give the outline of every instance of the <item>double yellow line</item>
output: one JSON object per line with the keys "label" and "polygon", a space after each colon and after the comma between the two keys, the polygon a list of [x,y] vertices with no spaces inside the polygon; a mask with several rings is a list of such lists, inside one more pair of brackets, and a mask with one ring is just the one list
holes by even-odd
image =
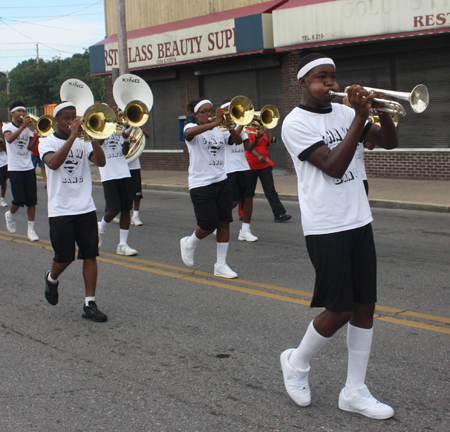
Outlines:
{"label": "double yellow line", "polygon": [[[120,256],[102,251],[98,260],[110,264],[173,278],[185,280],[196,283],[239,292],[302,305],[309,306],[312,294],[309,292],[240,279],[233,279],[229,280],[217,277],[210,273],[146,260],[140,258]],[[442,333],[450,334],[450,318],[377,305],[375,318],[381,321]],[[51,243],[47,240],[41,240],[37,242],[31,242],[24,236],[0,231],[0,239],[42,248],[52,251]]]}

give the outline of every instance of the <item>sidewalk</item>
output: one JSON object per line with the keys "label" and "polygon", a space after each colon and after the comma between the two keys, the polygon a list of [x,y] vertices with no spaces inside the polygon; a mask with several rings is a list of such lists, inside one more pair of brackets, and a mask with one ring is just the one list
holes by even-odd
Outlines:
{"label": "sidewalk", "polygon": [[[450,212],[450,181],[389,179],[369,178],[369,200],[372,207],[394,208],[441,212]],[[165,190],[181,192],[188,192],[188,176],[187,171],[141,170],[143,189],[154,190]],[[274,170],[274,178],[276,190],[279,194],[281,201],[298,201],[297,194],[297,176],[281,170]],[[92,166],[92,175],[94,184],[101,184],[98,167]],[[256,198],[263,198],[264,195],[259,181],[256,190]]]}

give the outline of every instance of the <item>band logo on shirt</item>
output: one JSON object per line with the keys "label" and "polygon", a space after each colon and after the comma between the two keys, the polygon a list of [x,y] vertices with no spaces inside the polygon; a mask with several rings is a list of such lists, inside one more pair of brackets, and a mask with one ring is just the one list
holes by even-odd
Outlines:
{"label": "band logo on shirt", "polygon": [[27,147],[28,145],[29,140],[28,137],[26,137],[20,136],[16,139],[15,144],[18,148],[17,152],[17,155],[21,156],[25,156],[29,154],[29,151]]}
{"label": "band logo on shirt", "polygon": [[[223,141],[217,141],[214,137],[209,140],[202,138],[202,143],[209,152],[210,154],[214,156],[215,159],[218,155],[224,144]],[[217,159],[218,160],[214,160],[210,161],[209,165],[213,165],[214,166],[219,165],[223,165],[223,160],[221,160]]]}
{"label": "band logo on shirt", "polygon": [[120,143],[121,136],[117,135],[113,135],[110,139],[106,144],[108,148],[107,157],[108,158],[115,158],[123,156],[123,153],[122,146]]}
{"label": "band logo on shirt", "polygon": [[[341,142],[342,142],[348,131],[348,128],[341,127],[340,129],[334,128],[326,131],[323,137],[324,141],[330,149],[330,150],[337,146]],[[337,185],[343,184],[353,180],[358,177],[356,167],[352,170],[348,169],[344,174],[342,178],[338,179],[334,179],[334,183]]]}
{"label": "band logo on shirt", "polygon": [[79,177],[75,176],[75,173],[82,162],[84,153],[83,149],[71,149],[62,167],[65,172],[67,173],[68,177],[63,177],[62,180],[63,183],[80,183],[84,181],[82,176]]}

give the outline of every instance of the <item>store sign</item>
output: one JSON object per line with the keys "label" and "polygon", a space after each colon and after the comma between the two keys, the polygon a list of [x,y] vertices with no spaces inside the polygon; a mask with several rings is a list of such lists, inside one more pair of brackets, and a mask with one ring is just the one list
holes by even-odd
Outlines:
{"label": "store sign", "polygon": [[354,38],[358,39],[373,36],[400,36],[417,32],[444,31],[450,31],[450,0],[336,0],[324,2],[322,1],[312,2],[305,6],[287,7],[297,2],[289,2],[285,6],[273,11],[274,38],[275,47],[286,47],[294,45],[322,44],[327,41],[340,41]]}
{"label": "store sign", "polygon": [[[236,53],[235,27],[233,19],[209,24],[177,30],[170,32],[128,39],[128,60],[130,69],[147,67],[187,61]],[[119,61],[118,42],[104,44],[104,52],[105,72],[118,67]]]}

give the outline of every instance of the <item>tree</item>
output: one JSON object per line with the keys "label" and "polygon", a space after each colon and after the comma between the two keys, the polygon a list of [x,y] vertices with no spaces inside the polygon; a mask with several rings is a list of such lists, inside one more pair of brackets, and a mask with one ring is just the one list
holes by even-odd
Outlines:
{"label": "tree", "polygon": [[101,102],[105,101],[105,90],[104,79],[101,77],[90,77],[89,53],[87,50],[82,54],[75,54],[70,58],[63,59],[58,58],[54,58],[50,61],[39,60],[38,64],[32,59],[23,61],[9,72],[10,84],[10,95],[8,101],[4,92],[0,92],[0,107],[7,108],[10,102],[17,100],[23,100],[27,107],[37,106],[41,106],[60,102],[60,87],[63,82],[70,78],[76,78],[81,80],[87,84],[91,89],[94,95],[95,100]]}

